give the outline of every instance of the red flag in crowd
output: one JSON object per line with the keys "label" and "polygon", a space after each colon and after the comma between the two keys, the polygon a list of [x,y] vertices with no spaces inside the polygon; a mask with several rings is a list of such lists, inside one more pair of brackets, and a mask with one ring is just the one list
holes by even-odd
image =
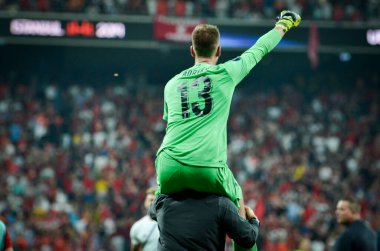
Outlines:
{"label": "red flag in crowd", "polygon": [[158,40],[162,40],[178,42],[191,42],[191,35],[193,30],[197,24],[204,23],[204,20],[183,20],[175,19],[164,17],[157,17],[154,21],[154,38]]}
{"label": "red flag in crowd", "polygon": [[310,61],[310,64],[313,69],[317,67],[319,63],[318,51],[319,45],[319,37],[317,27],[315,24],[311,24],[309,34],[308,53],[308,57]]}
{"label": "red flag in crowd", "polygon": [[265,200],[262,196],[262,198],[260,198],[257,202],[256,206],[254,210],[255,213],[258,218],[259,219],[263,219],[265,214]]}

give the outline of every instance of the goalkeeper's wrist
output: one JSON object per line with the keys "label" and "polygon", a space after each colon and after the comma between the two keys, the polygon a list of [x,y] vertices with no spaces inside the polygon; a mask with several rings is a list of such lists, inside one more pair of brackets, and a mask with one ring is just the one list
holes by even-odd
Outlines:
{"label": "goalkeeper's wrist", "polygon": [[281,23],[278,23],[274,26],[280,28],[285,34],[289,29],[286,25]]}
{"label": "goalkeeper's wrist", "polygon": [[274,29],[278,31],[282,36],[285,35],[286,31],[285,31],[283,26],[281,25],[276,24],[274,28]]}

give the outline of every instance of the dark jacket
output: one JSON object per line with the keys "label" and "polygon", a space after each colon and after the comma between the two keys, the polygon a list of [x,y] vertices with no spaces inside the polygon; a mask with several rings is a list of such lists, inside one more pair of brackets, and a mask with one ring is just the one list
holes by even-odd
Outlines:
{"label": "dark jacket", "polygon": [[335,251],[376,251],[376,237],[375,233],[364,221],[360,220],[356,220],[346,227],[343,233],[337,239],[332,250]]}
{"label": "dark jacket", "polygon": [[157,220],[160,232],[159,246],[157,250],[171,250],[175,251],[188,250],[210,250],[215,251],[220,250],[224,250],[225,244],[226,234],[240,246],[246,248],[251,248],[255,243],[258,236],[259,228],[259,223],[256,219],[246,220],[240,217],[238,210],[234,204],[229,199],[225,197],[214,195],[191,192],[187,192],[168,196],[166,195],[159,195],[153,203],[149,211],[152,218]]}

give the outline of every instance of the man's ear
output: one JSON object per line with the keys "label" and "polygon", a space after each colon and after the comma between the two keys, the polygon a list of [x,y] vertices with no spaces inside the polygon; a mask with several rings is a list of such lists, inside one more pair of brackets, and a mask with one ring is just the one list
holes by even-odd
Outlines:
{"label": "man's ear", "polygon": [[218,57],[220,57],[221,53],[221,49],[220,44],[217,48],[215,56]]}
{"label": "man's ear", "polygon": [[193,47],[191,44],[190,49],[190,53],[192,57],[195,57],[195,52]]}

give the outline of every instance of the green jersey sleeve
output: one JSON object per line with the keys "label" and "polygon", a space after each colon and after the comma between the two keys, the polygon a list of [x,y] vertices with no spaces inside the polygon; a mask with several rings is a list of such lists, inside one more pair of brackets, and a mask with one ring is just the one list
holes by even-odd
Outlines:
{"label": "green jersey sleeve", "polygon": [[222,64],[231,77],[233,81],[234,85],[236,85],[241,82],[244,77],[247,76],[251,69],[267,54],[279,43],[282,37],[280,33],[277,30],[273,29],[259,38],[255,44],[238,57],[234,59],[228,61]]}

